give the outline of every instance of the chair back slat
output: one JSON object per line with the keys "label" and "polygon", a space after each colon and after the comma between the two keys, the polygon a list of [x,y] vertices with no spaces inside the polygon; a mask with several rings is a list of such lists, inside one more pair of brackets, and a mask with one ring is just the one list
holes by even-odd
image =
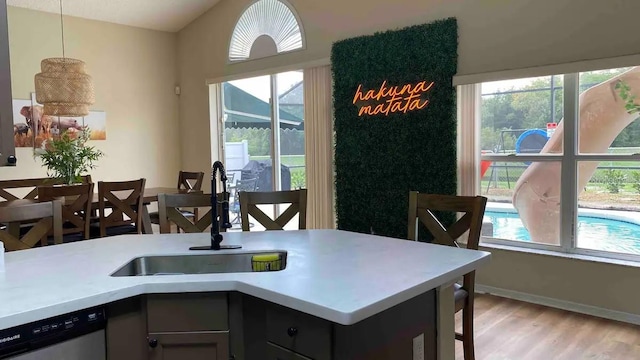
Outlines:
{"label": "chair back slat", "polygon": [[[429,194],[423,194],[413,191],[409,194],[408,237],[411,240],[417,240],[417,220],[420,220],[434,237],[437,242],[452,246],[459,246],[457,241],[465,232],[469,231],[469,235],[466,242],[466,248],[473,249],[477,249],[479,242],[483,217],[486,205],[487,198],[482,196],[464,196]],[[437,212],[449,212],[462,213],[464,215],[446,229],[436,215]]]}
{"label": "chair back slat", "polygon": [[62,203],[62,220],[65,225],[63,228],[63,234],[78,233],[83,233],[84,239],[90,239],[90,231],[91,209],[94,185],[93,183],[88,183],[84,184],[78,184],[67,186],[38,186],[38,201],[51,201],[57,199],[61,199]]}
{"label": "chair back slat", "polygon": [[[137,180],[113,182],[98,182],[99,206],[100,236],[105,237],[107,228],[112,227],[128,225],[134,225],[138,234],[142,234],[142,222],[143,200],[144,189],[146,180],[143,178]],[[111,213],[107,215],[106,210],[111,208]],[[130,219],[124,219],[125,214]]]}
{"label": "chair back slat", "polygon": [[452,195],[430,194],[424,194],[415,192],[418,194],[417,199],[417,207],[428,209],[435,211],[450,212],[474,212],[477,208],[478,203],[480,196],[462,196]]}
{"label": "chair back slat", "polygon": [[[212,225],[211,210],[211,194],[158,194],[158,210],[160,222],[160,233],[170,233],[171,223],[175,224],[178,228],[186,233],[194,233],[203,232]],[[193,222],[183,215],[179,208],[188,207],[198,208],[207,207],[209,208],[206,214]],[[218,203],[217,210],[219,216],[222,212],[222,202],[229,201],[229,192],[217,194]],[[227,231],[223,227],[219,231]]]}
{"label": "chair back slat", "polygon": [[[298,226],[299,229],[306,229],[307,189],[300,189],[294,190],[267,192],[247,192],[241,191],[238,193],[240,204],[241,222],[243,231],[250,231],[249,215],[253,218],[268,230],[283,230],[284,228],[297,213],[299,217]],[[272,219],[256,206],[267,204],[290,204],[288,208],[277,217]]]}
{"label": "chair back slat", "polygon": [[179,176],[177,188],[179,189],[194,190],[201,190],[204,174],[203,172],[192,172],[180,171]]}
{"label": "chair back slat", "polygon": [[[54,178],[31,178],[28,179],[0,180],[0,200],[8,201],[22,199],[36,199],[38,195],[37,187],[42,186],[47,186],[63,184],[62,179]],[[91,183],[91,178],[88,174],[82,177],[82,183]],[[17,190],[24,193],[24,195],[17,195],[8,190]]]}
{"label": "chair back slat", "polygon": [[53,232],[53,239],[55,244],[62,244],[62,205],[60,201],[56,200],[54,201],[27,203],[0,207],[0,223],[7,223],[29,221],[37,221],[29,230],[26,234],[20,236],[18,227],[18,233],[12,233],[10,225],[5,229],[0,229],[0,239],[4,244],[7,251],[12,251],[32,248],[38,244],[47,245],[47,234]]}
{"label": "chair back slat", "polygon": [[457,239],[452,237],[444,226],[434,214],[430,211],[423,209],[418,209],[417,216],[420,221],[434,237],[434,242],[444,245],[456,247],[460,247],[455,240]]}

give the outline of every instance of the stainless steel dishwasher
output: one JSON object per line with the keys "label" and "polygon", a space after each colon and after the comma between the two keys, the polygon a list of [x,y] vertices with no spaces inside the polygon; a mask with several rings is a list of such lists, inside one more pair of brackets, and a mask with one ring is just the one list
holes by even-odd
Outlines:
{"label": "stainless steel dishwasher", "polygon": [[7,329],[0,330],[0,359],[23,360],[106,360],[105,334],[106,316],[104,307],[98,307],[74,312]]}

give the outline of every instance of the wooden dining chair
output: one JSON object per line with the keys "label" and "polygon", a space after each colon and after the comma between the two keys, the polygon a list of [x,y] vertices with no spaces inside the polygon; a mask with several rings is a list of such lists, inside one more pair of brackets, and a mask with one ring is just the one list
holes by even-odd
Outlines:
{"label": "wooden dining chair", "polygon": [[94,184],[90,183],[64,186],[38,186],[38,201],[50,201],[58,199],[62,200],[63,242],[69,242],[90,238],[91,208],[93,197]]}
{"label": "wooden dining chair", "polygon": [[[242,231],[250,231],[249,215],[268,230],[283,230],[285,225],[289,223],[294,216],[298,213],[298,229],[306,229],[307,189],[294,190],[267,192],[244,192],[242,191],[238,193],[240,204]],[[290,204],[288,208],[277,217],[272,219],[256,206],[265,204]]]}
{"label": "wooden dining chair", "polygon": [[0,223],[30,222],[34,223],[25,234],[21,235],[20,232],[14,233],[10,232],[10,227],[0,229],[0,241],[2,241],[7,251],[11,251],[29,249],[39,244],[44,245],[48,244],[47,238],[50,231],[53,233],[53,240],[54,244],[62,244],[62,205],[59,200],[44,202],[32,202],[0,207]]}
{"label": "wooden dining chair", "polygon": [[[194,233],[203,232],[212,224],[211,209],[211,194],[158,194],[158,203],[160,226],[160,233],[170,233],[172,224],[176,225],[178,229],[186,233]],[[197,221],[193,222],[183,214],[182,207],[198,208],[209,207],[207,213],[200,217]],[[217,194],[218,203],[217,206],[217,212],[219,216],[222,212],[221,202],[225,200],[229,202],[229,192]],[[227,230],[224,228],[220,228],[221,233]]]}
{"label": "wooden dining chair", "polygon": [[[145,178],[136,180],[115,182],[98,182],[99,209],[99,234],[94,231],[91,236],[99,235],[100,237],[132,233],[142,234],[142,228],[143,198],[145,183]],[[111,211],[107,215],[107,210]]]}
{"label": "wooden dining chair", "polygon": [[[192,190],[196,191],[201,190],[203,180],[204,176],[204,172],[195,172],[179,171],[177,189],[188,190]],[[189,219],[193,222],[197,221],[198,215],[197,209],[193,208],[191,210],[183,209],[180,210],[183,216]],[[160,224],[160,216],[158,210],[153,212],[149,213],[151,223],[156,224]]]}
{"label": "wooden dining chair", "polygon": [[201,190],[203,180],[204,176],[204,172],[193,172],[179,171],[178,182],[177,189],[196,190]]}
{"label": "wooden dining chair", "polygon": [[[482,196],[463,196],[428,194],[422,194],[412,190],[409,195],[408,228],[408,239],[413,240],[418,240],[418,219],[434,237],[433,243],[456,247],[460,247],[459,238],[467,232],[466,245],[467,249],[477,250],[481,234],[482,222],[486,206],[487,198]],[[462,285],[454,284],[455,313],[462,310],[463,324],[461,333],[456,333],[456,340],[463,341],[464,360],[474,360],[474,339],[473,322],[475,271],[463,275]],[[436,214],[443,212],[463,213],[463,216],[446,228]]]}

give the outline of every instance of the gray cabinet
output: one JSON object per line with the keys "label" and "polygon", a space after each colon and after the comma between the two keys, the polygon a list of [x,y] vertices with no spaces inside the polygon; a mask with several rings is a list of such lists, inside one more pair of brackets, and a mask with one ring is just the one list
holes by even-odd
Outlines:
{"label": "gray cabinet", "polygon": [[229,360],[228,344],[229,336],[228,331],[198,331],[200,332],[152,333],[149,334],[149,360]]}
{"label": "gray cabinet", "polygon": [[198,360],[202,359],[271,360],[344,360],[361,359],[392,360],[413,358],[413,338],[424,335],[424,360],[436,360],[436,296],[434,290],[415,297],[355,324],[347,326],[334,323],[299,311],[236,292],[215,293],[152,294],[115,302],[108,305],[107,342],[107,360]]}
{"label": "gray cabinet", "polygon": [[318,360],[331,360],[331,344],[332,324],[325,320],[297,311],[281,306],[273,304],[269,304],[266,308],[266,321],[267,341],[280,346],[301,355]]}
{"label": "gray cabinet", "polygon": [[212,360],[229,358],[229,333],[227,297],[226,293],[195,293],[193,294],[155,294],[146,296],[146,307],[149,353],[149,360]]}
{"label": "gray cabinet", "polygon": [[152,294],[121,301],[108,305],[107,342],[107,360],[201,360],[229,359],[229,327],[227,293],[188,293],[186,294]]}
{"label": "gray cabinet", "polygon": [[436,360],[436,303],[435,290],[417,296],[402,303],[350,326],[341,325],[289,308],[268,302],[246,295],[239,297],[241,304],[233,306],[242,309],[242,317],[239,323],[232,322],[231,327],[233,334],[238,330],[242,332],[243,357],[237,359],[252,360],[301,360],[305,359],[324,360],[376,359],[381,360],[413,359],[413,338],[424,335],[424,360]]}

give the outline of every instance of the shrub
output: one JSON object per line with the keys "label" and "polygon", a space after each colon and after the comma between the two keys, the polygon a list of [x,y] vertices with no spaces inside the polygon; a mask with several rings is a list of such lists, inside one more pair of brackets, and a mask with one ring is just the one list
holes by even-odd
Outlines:
{"label": "shrub", "polygon": [[639,193],[640,193],[640,171],[632,171],[631,175],[632,177],[633,182],[632,186],[635,191]]}
{"label": "shrub", "polygon": [[304,170],[302,171],[292,171],[291,174],[291,189],[305,188],[306,186],[306,179],[305,172]]}
{"label": "shrub", "polygon": [[606,187],[609,192],[615,194],[619,193],[619,191],[624,182],[626,177],[621,170],[616,170],[610,169],[605,172],[605,179]]}

